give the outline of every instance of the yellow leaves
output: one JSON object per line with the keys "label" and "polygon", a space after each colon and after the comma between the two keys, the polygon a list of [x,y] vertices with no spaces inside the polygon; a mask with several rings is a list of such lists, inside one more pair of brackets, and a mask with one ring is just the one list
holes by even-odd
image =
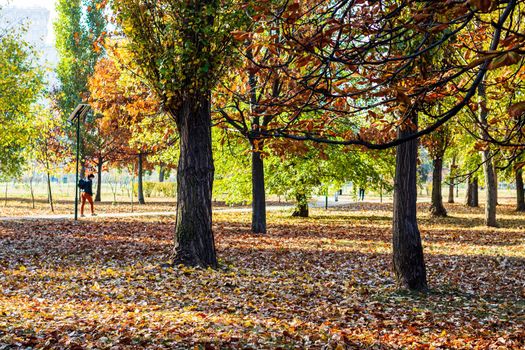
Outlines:
{"label": "yellow leaves", "polygon": [[100,291],[101,289],[101,288],[98,282],[94,282],[90,288],[90,290],[95,291]]}
{"label": "yellow leaves", "polygon": [[[13,344],[19,342],[27,347],[46,348],[48,340],[55,348],[186,348],[275,349],[279,348],[344,349],[350,348],[449,349],[522,348],[523,332],[519,317],[522,313],[522,290],[523,228],[525,221],[503,202],[498,209],[504,224],[502,228],[488,230],[473,223],[482,221],[484,209],[466,209],[462,204],[452,205],[453,216],[443,221],[433,221],[424,213],[420,218],[426,251],[432,261],[434,293],[422,296],[396,292],[391,271],[391,204],[367,203],[326,211],[314,208],[311,219],[290,219],[289,212],[269,211],[272,233],[263,237],[249,234],[250,212],[217,210],[214,214],[214,229],[222,261],[218,270],[193,269],[188,276],[177,268],[158,268],[161,255],[170,251],[173,237],[172,218],[135,218],[95,221],[84,227],[65,222],[1,223],[0,245],[11,250],[4,257],[2,268],[12,265],[12,270],[1,270],[0,325],[0,343]],[[507,256],[514,256],[504,267],[497,262]],[[31,273],[19,274],[22,262]]]}

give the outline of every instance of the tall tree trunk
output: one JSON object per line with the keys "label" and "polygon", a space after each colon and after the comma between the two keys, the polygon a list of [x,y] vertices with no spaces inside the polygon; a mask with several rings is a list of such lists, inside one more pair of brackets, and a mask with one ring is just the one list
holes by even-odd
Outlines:
{"label": "tall tree trunk", "polygon": [[478,177],[476,176],[472,178],[470,185],[470,195],[469,204],[467,204],[471,207],[479,207],[479,184]]}
{"label": "tall tree trunk", "polygon": [[52,212],[54,213],[54,206],[52,192],[50,174],[48,170],[47,173],[47,177],[48,195],[48,199],[50,206]]}
{"label": "tall tree trunk", "polygon": [[95,199],[94,201],[97,202],[101,202],[101,191],[102,177],[102,173],[103,161],[100,157],[98,160],[97,167],[97,189]]}
{"label": "tall tree trunk", "polygon": [[[396,167],[394,193],[393,214],[393,265],[398,287],[413,290],[422,291],[427,289],[426,269],[423,254],[422,244],[416,216],[417,188],[417,163],[418,141],[412,140],[396,146]],[[406,137],[416,131],[405,129],[398,129],[398,138]],[[414,112],[412,119],[413,123],[417,126],[417,116]]]}
{"label": "tall tree trunk", "polygon": [[475,207],[479,207],[479,184],[478,177],[475,177],[473,181],[472,200],[472,206]]}
{"label": "tall tree trunk", "polygon": [[457,156],[453,156],[452,161],[450,168],[450,173],[448,197],[448,203],[454,203],[454,194],[455,180],[454,175],[455,177],[456,157]]}
{"label": "tall tree trunk", "polygon": [[485,216],[485,222],[486,226],[493,227],[497,226],[496,216],[497,196],[497,190],[494,173],[494,169],[490,157],[491,155],[489,150],[483,150],[482,153],[482,161],[486,163],[484,163],[484,170],[486,193]]}
{"label": "tall tree trunk", "polygon": [[143,154],[139,152],[138,159],[138,203],[141,204],[145,204],[144,194],[143,189]]}
{"label": "tall tree trunk", "polygon": [[159,167],[159,182],[164,182],[165,176],[165,168],[163,164],[160,164]]}
{"label": "tall tree trunk", "polygon": [[498,176],[497,167],[495,161],[490,162],[493,164],[494,181],[495,185],[495,200],[496,206],[499,205],[498,200]]}
{"label": "tall tree trunk", "polygon": [[[484,171],[486,189],[485,222],[486,226],[493,227],[497,226],[496,217],[497,193],[497,187],[492,158],[491,150],[488,147],[482,151],[482,159]],[[479,120],[483,127],[481,131],[483,140],[489,141],[489,136],[486,130],[488,127],[487,115],[488,117],[487,100],[485,86],[485,82],[482,82],[478,87],[478,94],[480,99]]]}
{"label": "tall tree trunk", "polygon": [[516,210],[521,212],[525,210],[525,197],[524,190],[523,173],[523,169],[521,168],[515,170],[516,188],[517,199],[517,203]]}
{"label": "tall tree trunk", "polygon": [[302,193],[297,193],[295,197],[296,197],[296,207],[293,213],[292,212],[292,216],[297,217],[308,217],[309,215],[308,200],[306,195]]}
{"label": "tall tree trunk", "polygon": [[466,201],[466,205],[470,207],[477,207],[479,206],[478,185],[478,180],[477,176],[469,176],[467,186]]}
{"label": "tall tree trunk", "polygon": [[260,152],[255,150],[252,145],[252,222],[251,229],[253,233],[266,233],[266,214],[265,191],[264,166],[262,157]]}
{"label": "tall tree trunk", "polygon": [[443,217],[447,216],[447,212],[443,204],[442,193],[442,175],[443,159],[440,155],[433,160],[433,181],[430,212],[434,216],[438,216]]}
{"label": "tall tree trunk", "polygon": [[217,266],[217,262],[214,238],[212,230],[212,188],[214,172],[212,153],[211,128],[210,93],[209,91],[199,96],[185,96],[181,106],[171,114],[176,118],[180,141],[180,154],[177,172],[177,212],[174,254],[173,264],[182,264],[194,266]]}

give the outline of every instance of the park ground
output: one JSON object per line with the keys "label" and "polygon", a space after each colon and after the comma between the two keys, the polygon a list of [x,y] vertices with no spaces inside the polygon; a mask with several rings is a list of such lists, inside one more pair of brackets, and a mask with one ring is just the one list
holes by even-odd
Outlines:
{"label": "park ground", "polygon": [[290,210],[268,212],[269,232],[263,236],[250,234],[250,212],[214,212],[214,229],[220,264],[218,270],[160,266],[168,260],[172,246],[173,217],[97,218],[76,223],[69,220],[26,220],[0,221],[0,349],[49,349],[139,349],[143,348],[200,349],[470,349],[524,349],[525,342],[525,215],[515,213],[511,205],[498,206],[500,229],[483,227],[483,209],[469,209],[460,204],[447,205],[451,217],[433,220],[426,213],[429,204],[420,204],[420,223],[426,257],[430,290],[426,295],[396,291],[391,266],[391,204],[359,203],[328,210],[312,209],[310,219],[290,218]]}

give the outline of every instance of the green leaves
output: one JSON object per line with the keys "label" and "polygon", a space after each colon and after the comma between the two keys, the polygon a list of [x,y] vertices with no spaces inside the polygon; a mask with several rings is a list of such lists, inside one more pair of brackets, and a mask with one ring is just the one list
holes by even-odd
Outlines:
{"label": "green leaves", "polygon": [[37,55],[33,49],[22,37],[23,30],[6,29],[0,32],[0,125],[0,173],[0,177],[9,177],[18,175],[24,163],[24,152],[30,141],[31,122],[33,117],[33,108],[35,104],[42,95],[43,89],[43,70],[37,66]]}

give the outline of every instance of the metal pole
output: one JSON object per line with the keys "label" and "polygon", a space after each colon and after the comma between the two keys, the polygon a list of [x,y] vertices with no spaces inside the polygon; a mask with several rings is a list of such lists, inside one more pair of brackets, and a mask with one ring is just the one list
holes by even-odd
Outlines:
{"label": "metal pole", "polygon": [[76,172],[75,193],[75,203],[74,220],[78,220],[78,212],[79,190],[78,186],[79,180],[79,166],[80,144],[80,114],[77,118],[76,139],[77,137],[76,158]]}

